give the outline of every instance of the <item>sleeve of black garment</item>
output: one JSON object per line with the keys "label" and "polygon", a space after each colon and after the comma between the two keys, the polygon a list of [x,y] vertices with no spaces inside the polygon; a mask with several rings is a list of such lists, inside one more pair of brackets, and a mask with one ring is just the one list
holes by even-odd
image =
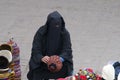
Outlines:
{"label": "sleeve of black garment", "polygon": [[42,44],[41,45],[42,39],[42,37],[40,33],[39,32],[38,30],[36,34],[35,34],[32,46],[32,57],[35,63],[39,64],[41,61],[42,56],[43,58],[41,50]]}
{"label": "sleeve of black garment", "polygon": [[68,60],[66,61],[72,62],[73,55],[72,54],[72,50],[71,45],[72,47],[71,42],[70,35],[68,31],[66,29],[66,31],[63,35],[63,45],[62,52],[60,56],[61,57],[64,59],[66,60],[64,61]]}

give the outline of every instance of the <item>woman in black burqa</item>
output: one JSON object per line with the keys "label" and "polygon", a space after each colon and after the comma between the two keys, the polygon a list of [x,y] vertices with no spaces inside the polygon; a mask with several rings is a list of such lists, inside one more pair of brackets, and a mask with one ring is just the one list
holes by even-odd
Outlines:
{"label": "woman in black burqa", "polygon": [[[29,80],[35,80],[52,79],[62,78],[72,75],[73,67],[73,62],[72,58],[73,58],[71,46],[70,34],[69,33],[66,29],[65,27],[65,23],[62,16],[56,11],[55,11],[51,13],[50,13],[47,18],[47,21],[45,25],[39,28],[34,37],[32,48],[31,59],[30,57],[29,67],[29,71],[27,76]],[[63,65],[62,69],[58,72],[53,73],[49,71],[47,67],[47,63],[49,59],[49,55],[50,56],[52,55],[56,55],[60,56],[61,62],[62,60]]]}

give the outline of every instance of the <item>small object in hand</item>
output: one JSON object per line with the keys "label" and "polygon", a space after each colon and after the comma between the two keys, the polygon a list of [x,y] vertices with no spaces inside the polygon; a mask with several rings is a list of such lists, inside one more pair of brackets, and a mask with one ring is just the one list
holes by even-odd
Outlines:
{"label": "small object in hand", "polygon": [[60,61],[60,57],[56,55],[52,55],[54,56],[50,56],[50,59],[47,64],[48,66],[48,70],[52,72],[57,72],[61,70],[63,65],[61,59]]}

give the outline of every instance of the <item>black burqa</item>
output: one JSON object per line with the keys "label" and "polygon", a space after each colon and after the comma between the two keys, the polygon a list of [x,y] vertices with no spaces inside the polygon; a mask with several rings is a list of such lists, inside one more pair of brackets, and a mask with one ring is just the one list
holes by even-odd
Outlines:
{"label": "black burqa", "polygon": [[50,55],[48,56],[52,55],[56,55],[57,51],[57,50],[59,47],[60,42],[61,38],[60,40],[61,36],[60,34],[61,32],[62,26],[62,22],[61,17],[57,17],[60,16],[57,12],[56,14],[53,14],[48,16],[48,22],[49,20],[48,24],[47,22],[48,26],[47,39],[46,43],[47,41],[46,47],[46,51],[47,55]]}
{"label": "black burqa", "polygon": [[[50,79],[57,79],[57,78],[69,76],[71,71],[73,70],[73,66],[72,55],[71,44],[69,32],[65,29],[65,24],[63,19],[61,15],[56,11],[51,13],[48,16],[47,21],[45,25],[41,27],[40,28],[36,33],[36,36],[35,34],[33,42],[32,53],[31,58],[29,64],[29,69],[30,69],[28,74],[27,76],[29,80],[33,80]],[[50,56],[53,55],[57,55],[63,58],[64,58],[65,61],[63,63],[63,68],[61,69],[62,70],[56,73],[53,73],[49,71],[46,64],[41,61],[41,58],[46,55]]]}

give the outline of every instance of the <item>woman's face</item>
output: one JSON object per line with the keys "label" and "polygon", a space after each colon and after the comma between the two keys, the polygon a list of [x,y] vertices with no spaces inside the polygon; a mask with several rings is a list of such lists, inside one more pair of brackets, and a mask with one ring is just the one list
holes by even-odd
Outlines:
{"label": "woman's face", "polygon": [[62,20],[57,18],[52,18],[49,24],[49,27],[51,27],[55,29],[55,28],[58,29],[56,28],[61,28],[62,24]]}

